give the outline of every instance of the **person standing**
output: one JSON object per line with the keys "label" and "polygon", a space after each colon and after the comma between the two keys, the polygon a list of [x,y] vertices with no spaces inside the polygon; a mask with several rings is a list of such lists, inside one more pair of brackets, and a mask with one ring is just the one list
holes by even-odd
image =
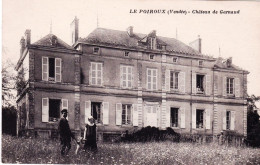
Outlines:
{"label": "person standing", "polygon": [[59,122],[58,128],[60,136],[61,145],[62,145],[61,151],[61,155],[65,155],[66,153],[66,156],[71,148],[71,138],[75,139],[75,137],[72,133],[69,126],[68,120],[66,119],[68,115],[68,113],[67,109],[63,109],[61,112],[62,116]]}
{"label": "person standing", "polygon": [[85,150],[97,151],[96,133],[96,128],[95,119],[92,116],[88,117],[88,119],[89,123],[87,123],[85,129],[84,134],[84,138],[85,142],[84,147]]}

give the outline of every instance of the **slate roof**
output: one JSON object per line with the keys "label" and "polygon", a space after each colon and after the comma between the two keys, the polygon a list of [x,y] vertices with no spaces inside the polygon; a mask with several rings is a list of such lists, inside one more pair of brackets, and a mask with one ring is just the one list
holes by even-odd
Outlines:
{"label": "slate roof", "polygon": [[[32,45],[34,45],[45,46],[58,48],[65,49],[75,50],[74,48],[63,41],[53,34],[49,34],[39,40],[33,43]],[[57,42],[55,46],[53,45],[52,44],[51,40],[54,36],[55,37],[57,38]]]}
{"label": "slate roof", "polygon": [[244,71],[249,72],[237,66],[232,63],[228,68],[227,63],[227,61],[222,58],[218,58],[215,63],[214,66],[215,67],[223,69],[232,70]]}
{"label": "slate roof", "polygon": [[[77,42],[82,42],[96,44],[100,44],[110,46],[120,46],[130,48],[145,48],[142,46],[138,45],[138,41],[145,40],[145,39],[148,35],[147,34],[135,33],[131,38],[128,34],[127,31],[123,31],[107,29],[103,28],[97,28],[92,32],[85,38],[80,38]],[[176,39],[172,38],[157,36],[157,42],[163,45],[167,45],[166,47],[166,51],[173,52],[177,52],[194,55],[202,55],[201,53],[180,41]]]}

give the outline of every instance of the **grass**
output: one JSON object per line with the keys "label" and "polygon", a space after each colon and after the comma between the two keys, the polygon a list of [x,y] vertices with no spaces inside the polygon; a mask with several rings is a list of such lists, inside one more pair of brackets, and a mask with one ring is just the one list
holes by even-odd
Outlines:
{"label": "grass", "polygon": [[39,163],[44,164],[92,164],[90,165],[99,164],[150,164],[148,165],[157,164],[208,164],[260,164],[260,149],[248,148],[227,147],[214,144],[204,145],[199,144],[183,143],[161,142],[139,143],[98,143],[98,152],[94,153],[81,151],[76,156],[74,153],[76,146],[74,142],[72,142],[72,149],[68,156],[62,157],[60,154],[60,145],[59,141],[39,139],[29,139],[12,137],[7,135],[2,135],[2,163],[17,163],[30,164],[30,163],[37,164]]}

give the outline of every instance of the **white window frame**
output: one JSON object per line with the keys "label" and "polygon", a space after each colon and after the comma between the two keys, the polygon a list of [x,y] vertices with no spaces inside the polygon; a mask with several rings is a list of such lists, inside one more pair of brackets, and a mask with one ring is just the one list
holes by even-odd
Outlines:
{"label": "white window frame", "polygon": [[[53,58],[53,57],[42,56],[42,79],[44,81],[59,82],[63,81],[62,80],[62,59],[60,58],[56,58],[54,57],[54,78],[51,77],[50,79],[49,74],[49,58]],[[44,64],[43,63],[43,59],[46,58],[47,60],[47,64]],[[47,70],[44,74],[43,70],[44,66],[45,65],[45,66],[47,69]],[[60,66],[57,66],[57,61],[61,62],[60,63]],[[47,76],[45,80],[44,80],[44,76],[43,75],[46,74],[47,74]],[[60,77],[60,79],[57,79],[57,75],[61,76]],[[58,73],[57,68],[61,68],[60,69]]]}
{"label": "white window frame", "polygon": [[[234,93],[235,91],[234,92],[235,88],[235,79],[231,77],[227,77],[226,80],[226,91],[227,95],[232,95],[236,94]],[[233,82],[232,83],[233,85],[232,90],[232,94],[231,91],[231,79]]]}
{"label": "white window frame", "polygon": [[[147,89],[150,90],[157,90],[157,85],[158,77],[157,79],[158,75],[158,70],[153,68],[147,68],[147,77],[146,75],[147,79]],[[151,73],[150,77],[152,78],[150,78],[151,82],[149,82],[149,74],[148,76],[149,69]],[[154,77],[156,81],[155,82],[153,81]],[[151,88],[149,88],[149,83],[150,85]],[[154,76],[154,72],[155,70],[155,74]],[[155,88],[154,86],[155,84]]]}
{"label": "white window frame", "polygon": [[[102,86],[103,80],[103,65],[102,63],[92,62],[91,61],[90,70],[90,85]],[[102,65],[100,66],[100,70],[99,71],[98,69],[98,65]],[[100,71],[100,77],[98,77],[98,72]],[[98,83],[98,79],[100,79],[100,84]],[[96,65],[94,66],[95,70],[93,70],[93,65]],[[94,82],[92,81],[93,79],[94,77]]]}
{"label": "white window frame", "polygon": [[[178,71],[170,71],[170,89],[173,90],[179,90],[179,76],[180,72]],[[171,86],[171,83],[173,79],[173,86]],[[177,81],[176,78],[176,73],[177,75]],[[176,86],[176,81],[177,83],[177,89]],[[172,75],[173,73],[173,77]]]}
{"label": "white window frame", "polygon": [[198,62],[198,66],[203,66],[203,62],[204,64],[203,60],[199,60]]}
{"label": "white window frame", "polygon": [[[132,88],[133,86],[133,66],[125,65],[120,65],[120,69],[121,73],[120,72],[121,76],[120,74],[121,87],[124,88]],[[129,73],[129,68],[132,71],[130,72]],[[124,81],[124,74],[126,79]],[[124,67],[125,69],[126,72],[124,73]],[[125,86],[124,84],[125,81]],[[130,86],[129,84],[130,82]]]}
{"label": "white window frame", "polygon": [[[132,105],[130,104],[122,104],[122,125],[132,125]],[[127,118],[129,117],[129,114],[130,116],[130,120],[128,122]],[[130,113],[131,114],[127,113],[130,111]],[[126,114],[123,113],[124,111],[125,113]],[[126,123],[123,122],[124,120],[125,122]],[[125,112],[124,110],[125,107]]]}

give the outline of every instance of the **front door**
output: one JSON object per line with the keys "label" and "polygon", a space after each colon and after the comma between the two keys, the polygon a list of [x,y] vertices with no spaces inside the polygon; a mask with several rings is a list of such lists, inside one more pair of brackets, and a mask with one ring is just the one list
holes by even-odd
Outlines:
{"label": "front door", "polygon": [[147,105],[146,108],[146,126],[157,127],[158,127],[157,120],[157,109],[158,105]]}

